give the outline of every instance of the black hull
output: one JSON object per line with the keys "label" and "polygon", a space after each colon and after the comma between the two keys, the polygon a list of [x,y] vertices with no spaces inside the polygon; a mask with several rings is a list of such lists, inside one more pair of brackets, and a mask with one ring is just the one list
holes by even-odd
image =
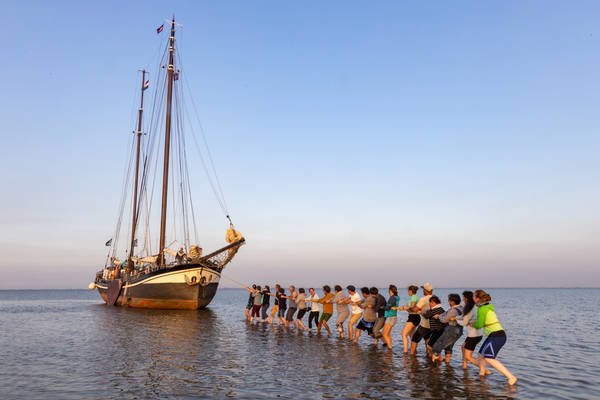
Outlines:
{"label": "black hull", "polygon": [[[220,273],[212,269],[195,264],[185,264],[168,269],[157,271],[133,281],[124,284],[114,305],[138,308],[169,309],[200,309],[206,307],[212,300],[217,290],[220,278]],[[108,303],[108,282],[97,282],[96,286],[101,297]]]}

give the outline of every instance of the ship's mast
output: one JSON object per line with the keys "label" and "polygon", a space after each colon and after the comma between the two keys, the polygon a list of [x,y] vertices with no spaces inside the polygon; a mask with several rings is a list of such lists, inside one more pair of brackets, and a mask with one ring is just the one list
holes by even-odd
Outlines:
{"label": "ship's mast", "polygon": [[132,217],[132,230],[129,256],[127,265],[127,269],[130,270],[133,268],[133,260],[132,260],[135,244],[135,238],[138,212],[137,208],[138,196],[138,184],[139,170],[140,150],[140,146],[142,131],[142,125],[143,105],[145,85],[145,79],[146,71],[142,69],[141,91],[141,95],[138,119],[138,124],[137,131],[133,133],[137,134],[137,140],[136,163],[134,185],[134,191]]}
{"label": "ship's mast", "polygon": [[161,266],[165,264],[164,259],[165,234],[166,228],[166,220],[168,193],[167,194],[168,184],[169,160],[171,124],[171,114],[173,87],[174,61],[175,24],[174,15],[171,24],[171,31],[169,41],[169,61],[167,71],[167,105],[166,112],[165,135],[164,161],[163,176],[162,198],[161,219],[159,253],[157,262]]}

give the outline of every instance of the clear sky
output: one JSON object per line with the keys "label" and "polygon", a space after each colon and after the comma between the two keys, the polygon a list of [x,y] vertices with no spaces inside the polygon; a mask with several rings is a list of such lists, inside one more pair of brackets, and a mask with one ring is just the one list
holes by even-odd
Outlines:
{"label": "clear sky", "polygon": [[[337,284],[421,284],[428,281],[439,287],[506,287],[600,286],[600,3],[596,1],[411,2],[313,1],[65,2],[1,1],[3,56],[0,65],[1,176],[0,217],[0,288],[85,288],[106,258],[105,242],[113,233],[127,148],[135,121],[138,68],[148,68],[165,38],[154,31],[172,12],[183,26],[178,33],[178,45],[235,224],[249,241],[225,272],[239,281],[304,285]],[[227,224],[208,188],[197,207],[203,217],[205,244],[222,245]]]}

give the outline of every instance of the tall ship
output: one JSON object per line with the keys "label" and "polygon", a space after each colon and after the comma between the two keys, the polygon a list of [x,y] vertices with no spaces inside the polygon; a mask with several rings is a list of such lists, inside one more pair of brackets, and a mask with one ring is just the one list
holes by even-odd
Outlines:
{"label": "tall ship", "polygon": [[[194,138],[206,176],[228,223],[223,246],[206,254],[198,242],[198,228],[190,181],[193,176],[188,169],[188,149],[193,147],[186,142],[183,130],[190,122],[183,117],[184,100],[181,71],[176,64],[179,58],[175,50],[176,25],[174,16],[170,22],[170,35],[161,57],[161,66],[158,70],[149,130],[146,134],[143,129],[144,93],[149,86],[146,70],[141,71],[140,105],[137,114],[137,126],[132,140],[129,160],[125,173],[119,213],[114,235],[105,245],[110,247],[103,269],[98,272],[89,287],[97,290],[107,305],[140,308],[173,309],[198,309],[206,307],[215,296],[224,269],[245,242],[245,238],[235,229],[229,214],[210,151],[203,156],[195,136]],[[160,220],[152,217],[153,203],[160,204]],[[158,238],[151,234],[158,228]],[[156,30],[161,34],[164,25]],[[154,198],[155,192],[161,196]]]}

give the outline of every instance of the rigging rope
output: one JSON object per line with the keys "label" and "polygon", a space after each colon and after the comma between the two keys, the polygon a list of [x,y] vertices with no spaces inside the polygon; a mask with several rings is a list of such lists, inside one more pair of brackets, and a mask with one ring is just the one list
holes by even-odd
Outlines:
{"label": "rigging rope", "polygon": [[221,272],[220,275],[225,278],[239,285],[244,288],[247,288],[248,286],[227,276]]}

